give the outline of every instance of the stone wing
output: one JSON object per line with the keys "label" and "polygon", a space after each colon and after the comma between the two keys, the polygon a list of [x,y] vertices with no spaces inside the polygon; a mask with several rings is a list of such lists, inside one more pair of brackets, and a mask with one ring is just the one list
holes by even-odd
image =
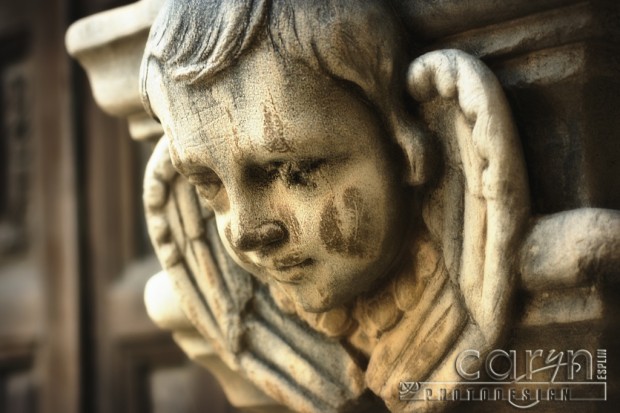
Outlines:
{"label": "stone wing", "polygon": [[[527,179],[520,143],[507,103],[497,79],[480,61],[460,51],[447,50],[428,53],[415,60],[411,65],[408,74],[408,90],[420,104],[420,113],[434,140],[442,160],[434,180],[421,193],[423,199],[422,216],[433,242],[441,256],[441,267],[426,282],[425,292],[403,316],[403,321],[380,342],[370,361],[367,380],[369,387],[383,398],[392,411],[430,412],[445,408],[445,404],[425,400],[424,395],[438,383],[445,389],[453,388],[464,379],[458,374],[455,364],[458,355],[465,350],[475,350],[483,354],[498,345],[512,318],[509,312],[518,276],[518,252],[530,218]],[[417,403],[402,397],[403,384],[413,383],[418,396]],[[433,293],[433,284],[438,285],[437,294]],[[397,342],[397,352],[390,346]]]}
{"label": "stone wing", "polygon": [[472,320],[478,326],[488,343],[495,343],[503,330],[516,280],[516,253],[530,217],[527,178],[520,141],[506,100],[498,80],[481,61],[463,52],[455,50],[443,50],[429,53],[418,58],[411,64],[408,75],[408,88],[413,97],[420,102],[424,120],[435,137],[442,156],[441,172],[435,184],[429,190],[424,201],[424,221],[443,251],[447,269],[453,282],[459,288]]}

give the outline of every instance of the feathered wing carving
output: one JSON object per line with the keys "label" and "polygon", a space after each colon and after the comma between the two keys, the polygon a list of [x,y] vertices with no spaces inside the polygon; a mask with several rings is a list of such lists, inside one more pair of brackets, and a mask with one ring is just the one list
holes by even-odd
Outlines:
{"label": "feathered wing carving", "polygon": [[424,264],[417,262],[416,282],[426,285],[411,307],[404,310],[402,319],[396,327],[382,336],[372,354],[367,372],[367,382],[371,390],[381,396],[392,411],[430,412],[445,409],[446,403],[400,400],[399,391],[400,381],[415,381],[418,394],[424,394],[429,382],[443,382],[448,390],[462,380],[455,367],[456,358],[465,349],[479,350],[481,354],[499,345],[510,319],[509,312],[517,275],[515,262],[521,239],[529,217],[529,204],[527,180],[519,139],[504,95],[497,79],[480,61],[460,51],[446,50],[428,53],[415,60],[410,66],[408,74],[408,88],[412,96],[420,102],[423,120],[437,140],[443,160],[439,178],[426,193],[423,203],[423,219],[429,231],[429,239],[418,240],[414,257],[422,255],[421,261],[438,262],[438,269],[429,274],[419,270]]}
{"label": "feathered wing carving", "polygon": [[[443,142],[445,157],[444,174],[437,188],[430,195],[426,203],[426,222],[433,233],[441,239],[451,278],[459,286],[468,310],[487,341],[495,342],[502,332],[515,279],[514,258],[529,217],[529,195],[526,172],[519,138],[506,99],[498,81],[491,71],[479,60],[459,50],[446,50],[429,53],[415,60],[410,67],[408,75],[409,92],[420,102],[427,102],[439,94],[440,102],[432,103],[426,110],[429,118],[449,112],[441,101],[449,100],[458,102],[458,110],[454,111],[454,126],[452,130],[434,130],[439,135],[452,142]],[[462,197],[462,202],[455,202],[455,196]],[[434,121],[427,121],[432,128]],[[456,189],[455,184],[463,187]]]}
{"label": "feathered wing carving", "polygon": [[194,188],[174,170],[169,157],[167,137],[163,137],[156,147],[146,169],[144,199],[150,236],[161,264],[173,283],[182,309],[195,328],[207,339],[230,368],[243,374],[260,389],[277,401],[288,406],[295,406],[299,411],[316,413],[345,411],[361,396],[365,389],[363,372],[339,342],[329,339],[307,327],[297,317],[284,314],[272,300],[268,287],[259,283],[249,274],[236,265],[226,253],[217,233],[211,211],[200,204]]}
{"label": "feathered wing carving", "polygon": [[[451,276],[460,288],[470,313],[487,341],[494,342],[500,336],[509,308],[508,303],[516,279],[514,266],[515,254],[529,218],[529,194],[526,172],[519,137],[507,102],[497,78],[477,59],[459,50],[447,50],[429,53],[415,60],[409,69],[408,84],[410,93],[420,102],[427,102],[438,94],[442,100],[458,101],[458,110],[454,115],[454,130],[445,132],[455,141],[446,144],[446,170],[440,186],[451,185],[445,181],[451,180],[462,183],[462,208],[452,202],[454,195],[439,188],[426,203],[429,221],[440,219],[450,223],[442,228],[443,247],[452,262],[448,267]],[[450,246],[449,240],[462,240],[461,246]],[[454,221],[454,215],[462,216],[462,225]],[[441,208],[436,209],[438,203],[442,203]],[[433,212],[439,216],[431,217]]]}

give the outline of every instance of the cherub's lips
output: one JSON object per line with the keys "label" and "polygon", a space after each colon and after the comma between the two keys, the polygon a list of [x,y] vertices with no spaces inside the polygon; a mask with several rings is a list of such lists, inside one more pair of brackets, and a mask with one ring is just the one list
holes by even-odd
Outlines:
{"label": "cherub's lips", "polygon": [[274,259],[271,266],[265,267],[272,272],[277,273],[272,276],[276,281],[284,283],[298,283],[304,276],[304,269],[310,266],[314,263],[314,260],[310,258],[301,258],[298,256],[290,256],[280,259]]}
{"label": "cherub's lips", "polygon": [[296,256],[291,256],[285,257],[281,259],[273,259],[273,269],[280,271],[291,269],[296,267],[309,265],[312,261],[312,259],[308,258],[305,259],[295,255]]}

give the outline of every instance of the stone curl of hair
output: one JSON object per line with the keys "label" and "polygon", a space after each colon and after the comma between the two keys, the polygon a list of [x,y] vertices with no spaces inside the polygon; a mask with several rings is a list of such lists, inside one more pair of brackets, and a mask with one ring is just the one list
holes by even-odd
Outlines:
{"label": "stone curl of hair", "polygon": [[154,64],[165,77],[190,84],[208,83],[219,73],[232,65],[258,41],[270,41],[271,49],[287,62],[299,62],[350,87],[368,104],[375,108],[391,136],[400,144],[413,141],[416,148],[422,149],[420,131],[415,123],[405,122],[403,98],[406,66],[410,59],[405,30],[389,1],[362,0],[167,0],[151,28],[142,63],[140,77],[140,91],[143,104],[148,113],[153,116],[148,96],[147,83],[149,72]]}

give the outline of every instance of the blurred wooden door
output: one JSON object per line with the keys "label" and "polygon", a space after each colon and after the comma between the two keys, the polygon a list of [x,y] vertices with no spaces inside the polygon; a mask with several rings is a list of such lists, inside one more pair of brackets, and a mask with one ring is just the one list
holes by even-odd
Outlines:
{"label": "blurred wooden door", "polygon": [[147,318],[142,298],[145,281],[159,269],[146,236],[141,204],[141,178],[151,147],[130,140],[125,121],[114,119],[102,113],[93,102],[84,72],[65,54],[64,33],[73,20],[129,2],[102,0],[24,0],[0,3],[0,413],[52,412],[56,413],[233,412],[208,372],[190,363],[166,333],[160,331]]}
{"label": "blurred wooden door", "polygon": [[75,176],[69,63],[62,55],[62,31],[67,5],[56,1],[23,0],[18,2],[0,2],[0,412],[64,411],[77,412],[81,402],[81,363],[79,293],[79,259]]}
{"label": "blurred wooden door", "polygon": [[9,12],[19,21],[24,11],[18,4],[1,4],[0,9],[0,264],[0,411],[16,412],[31,411],[36,408],[38,400],[36,386],[36,361],[40,355],[40,340],[44,327],[42,300],[42,288],[43,272],[36,259],[37,247],[31,225],[37,211],[33,208],[34,182],[36,178],[33,158],[34,122],[32,109],[33,99],[34,63],[32,49],[32,34],[28,26],[8,18]]}

